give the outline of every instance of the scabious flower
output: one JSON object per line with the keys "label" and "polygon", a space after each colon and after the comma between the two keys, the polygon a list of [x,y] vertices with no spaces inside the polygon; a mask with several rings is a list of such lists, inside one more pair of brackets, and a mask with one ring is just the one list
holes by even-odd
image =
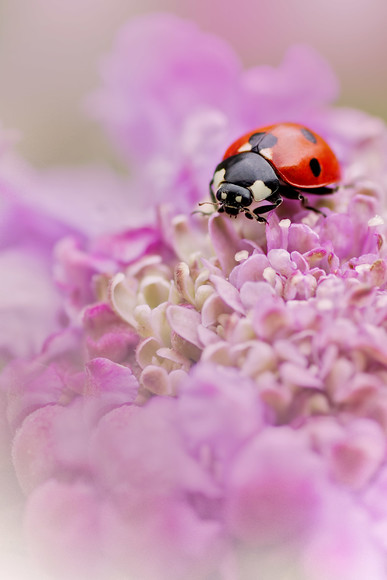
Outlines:
{"label": "scabious flower", "polygon": [[[243,72],[232,50],[220,40],[197,30],[191,23],[161,14],[139,19],[123,29],[103,70],[103,83],[90,105],[131,165],[131,177],[118,185],[116,191],[127,190],[127,209],[107,185],[103,203],[110,199],[128,213],[128,222],[109,213],[108,224],[82,225],[82,220],[39,201],[36,256],[45,264],[50,292],[57,298],[58,325],[37,325],[48,334],[41,349],[35,347],[9,362],[1,376],[5,421],[11,442],[13,466],[26,499],[24,524],[29,553],[56,577],[133,578],[144,580],[287,578],[302,580],[386,578],[386,532],[387,339],[386,172],[387,133],[382,122],[355,111],[332,108],[337,83],[327,65],[307,48],[294,47],[277,70],[262,66]],[[199,200],[206,199],[209,177],[230,139],[253,127],[283,120],[302,122],[318,131],[332,144],[342,164],[345,186],[332,196],[316,199],[326,217],[309,212],[293,201],[287,201],[262,224],[215,214],[205,216],[193,213]],[[50,183],[58,195],[77,185],[76,174]],[[47,189],[47,176],[34,175],[32,191]],[[25,257],[33,250],[23,241],[17,247]],[[79,178],[79,195],[90,188]],[[29,310],[37,317],[41,311],[34,306]]]}

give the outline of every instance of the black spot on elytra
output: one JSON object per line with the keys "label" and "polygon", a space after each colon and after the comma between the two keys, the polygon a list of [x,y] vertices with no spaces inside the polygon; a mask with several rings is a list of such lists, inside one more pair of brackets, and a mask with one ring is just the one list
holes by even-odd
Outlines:
{"label": "black spot on elytra", "polygon": [[318,143],[317,142],[317,140],[314,134],[306,128],[302,127],[304,128],[301,128],[301,132],[306,139],[310,142],[314,144]]}
{"label": "black spot on elytra", "polygon": [[317,177],[321,174],[321,167],[319,162],[318,159],[314,158],[312,158],[309,163],[311,170],[314,176]]}
{"label": "black spot on elytra", "polygon": [[252,148],[252,151],[259,153],[260,150],[273,147],[277,143],[278,139],[270,133],[263,132],[265,133],[255,133],[249,138],[249,142]]}

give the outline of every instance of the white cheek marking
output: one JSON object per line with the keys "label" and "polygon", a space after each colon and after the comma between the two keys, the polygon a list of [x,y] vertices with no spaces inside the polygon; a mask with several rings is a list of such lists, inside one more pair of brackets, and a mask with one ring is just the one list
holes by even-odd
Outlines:
{"label": "white cheek marking", "polygon": [[246,143],[240,146],[238,150],[238,153],[251,151],[252,147],[250,143],[248,142],[246,142]]}
{"label": "white cheek marking", "polygon": [[227,194],[226,192],[222,192],[221,194],[221,198],[222,200],[226,200],[227,198]]}
{"label": "white cheek marking", "polygon": [[213,188],[215,192],[217,191],[221,183],[224,181],[226,170],[225,168],[219,170],[214,174],[213,181]]}
{"label": "white cheek marking", "polygon": [[235,197],[235,201],[238,203],[241,203],[242,199],[242,196],[239,195]]}
{"label": "white cheek marking", "polygon": [[265,158],[269,160],[273,159],[272,158],[272,156],[273,150],[270,148],[264,148],[259,151],[260,155],[261,155]]}
{"label": "white cheek marking", "polygon": [[266,186],[262,180],[256,180],[252,185],[249,189],[250,189],[253,195],[254,200],[258,202],[263,200],[267,198],[273,192],[270,188]]}

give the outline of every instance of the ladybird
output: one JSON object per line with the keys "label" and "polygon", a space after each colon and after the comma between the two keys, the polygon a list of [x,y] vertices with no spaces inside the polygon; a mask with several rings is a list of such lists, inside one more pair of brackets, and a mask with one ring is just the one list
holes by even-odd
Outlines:
{"label": "ladybird", "polygon": [[[339,163],[333,151],[323,138],[303,125],[292,123],[279,123],[251,131],[236,140],[226,151],[222,160],[217,166],[210,184],[211,203],[217,208],[218,212],[227,214],[231,217],[243,213],[249,219],[266,222],[262,215],[275,209],[282,203],[283,198],[300,200],[304,207],[318,213],[324,213],[308,205],[304,194],[326,195],[334,193],[341,176]],[[263,201],[268,204],[258,205]]]}

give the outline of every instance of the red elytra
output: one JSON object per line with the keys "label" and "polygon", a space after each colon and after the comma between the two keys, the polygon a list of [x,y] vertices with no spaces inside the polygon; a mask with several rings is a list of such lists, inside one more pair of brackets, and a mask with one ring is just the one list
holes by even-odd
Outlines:
{"label": "red elytra", "polygon": [[341,175],[339,163],[333,151],[323,138],[305,126],[295,123],[287,122],[267,126],[250,131],[230,145],[223,156],[223,160],[242,152],[252,150],[248,140],[255,134],[264,134],[272,136],[277,140],[272,146],[260,148],[259,152],[272,166],[283,182],[297,188],[308,189],[323,187],[340,181]]}

